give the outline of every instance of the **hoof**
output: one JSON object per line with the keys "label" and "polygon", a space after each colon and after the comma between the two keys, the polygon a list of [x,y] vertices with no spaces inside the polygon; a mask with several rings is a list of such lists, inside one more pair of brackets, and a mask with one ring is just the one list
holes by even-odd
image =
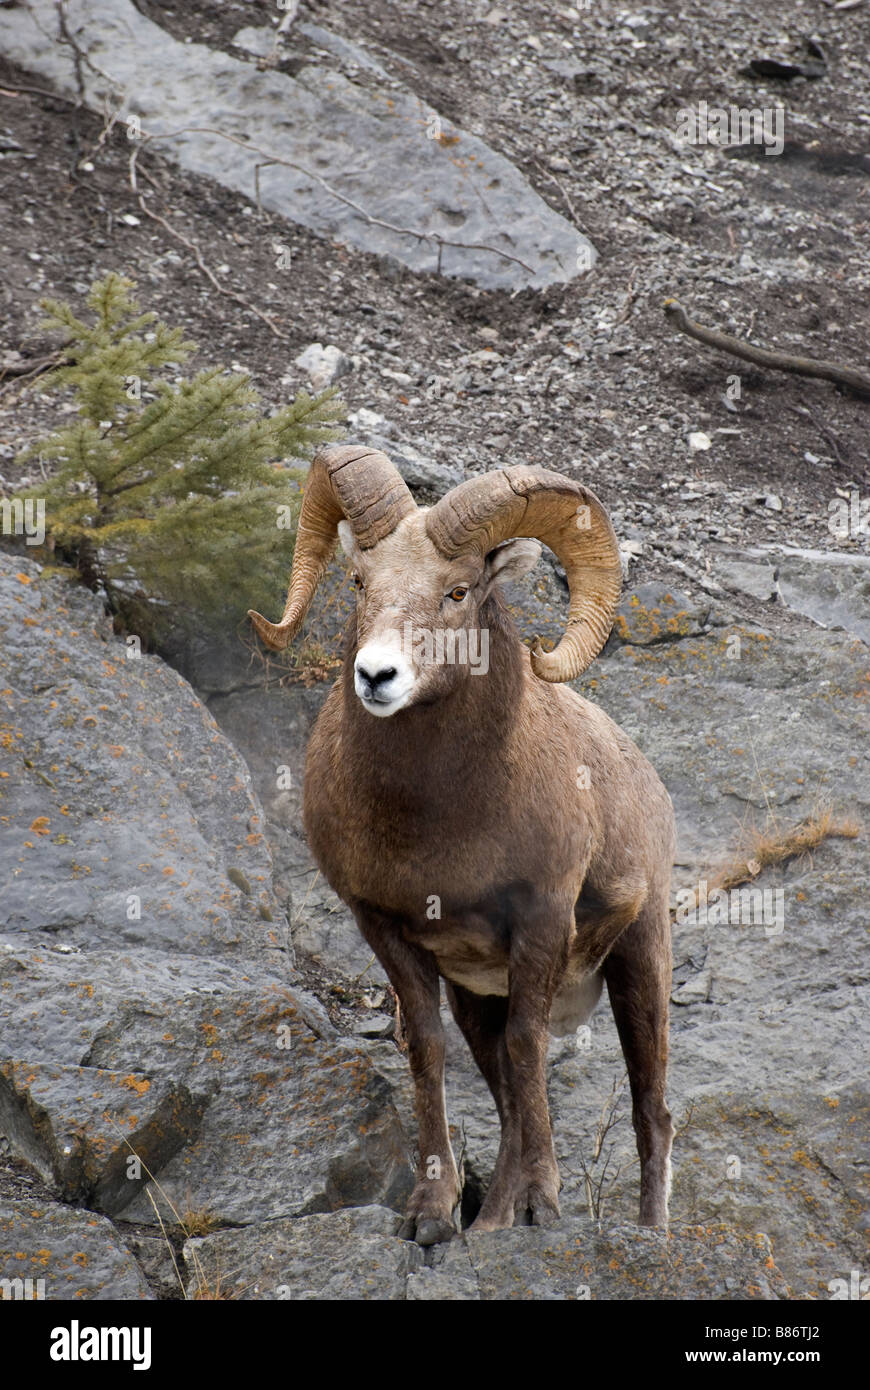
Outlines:
{"label": "hoof", "polygon": [[547,1196],[537,1183],[529,1183],[527,1179],[519,1178],[506,1192],[502,1186],[497,1195],[493,1190],[486,1197],[480,1212],[470,1229],[477,1234],[512,1227],[531,1226],[552,1226],[560,1222],[560,1211],[557,1198]]}
{"label": "hoof", "polygon": [[411,1216],[404,1221],[398,1232],[399,1238],[415,1242],[422,1247],[426,1247],[450,1241],[456,1232],[452,1222],[441,1218],[422,1216]]}
{"label": "hoof", "polygon": [[515,1207],[514,1225],[526,1226],[551,1227],[558,1223],[560,1219],[559,1205],[550,1199],[537,1187],[531,1187]]}

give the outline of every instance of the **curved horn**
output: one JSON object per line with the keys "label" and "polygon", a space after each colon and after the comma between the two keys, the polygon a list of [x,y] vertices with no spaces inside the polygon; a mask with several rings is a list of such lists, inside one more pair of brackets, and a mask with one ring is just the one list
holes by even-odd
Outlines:
{"label": "curved horn", "polygon": [[361,550],[370,549],[393,531],[404,517],[416,510],[416,504],[397,469],[382,452],[356,445],[325,448],[313,458],[304,491],[287,598],[281,623],[273,624],[252,609],[248,615],[263,642],[274,650],[283,650],[293,640],[303,621],[319,581],[334,551],[339,520],[348,519]]}
{"label": "curved horn", "polygon": [[471,549],[485,554],[503,541],[516,536],[535,537],[554,551],[566,571],[570,593],[569,614],[565,633],[554,651],[546,653],[537,638],[531,652],[532,669],[539,678],[553,683],[574,679],[589,665],[607,640],[621,586],[621,564],[616,537],[606,512],[595,495],[581,485],[557,473],[540,468],[516,466],[467,481],[450,492],[428,512],[425,525],[429,537],[441,552],[451,558]]}

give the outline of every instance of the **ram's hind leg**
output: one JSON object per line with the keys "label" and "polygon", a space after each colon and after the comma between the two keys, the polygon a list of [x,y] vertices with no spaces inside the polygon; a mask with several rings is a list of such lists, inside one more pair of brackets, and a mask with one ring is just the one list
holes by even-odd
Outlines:
{"label": "ram's hind leg", "polygon": [[667,1225],[670,1181],[670,1158],[673,1128],[665,1097],[668,1050],[668,1016],[672,974],[670,926],[667,897],[663,891],[649,900],[634,923],[620,936],[602,967],[627,1067],[633,1104],[633,1120],[641,1166],[640,1225]]}

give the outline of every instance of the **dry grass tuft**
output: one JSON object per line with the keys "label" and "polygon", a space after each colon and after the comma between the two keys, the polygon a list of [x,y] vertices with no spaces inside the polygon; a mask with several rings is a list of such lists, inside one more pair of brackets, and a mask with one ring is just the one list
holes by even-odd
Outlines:
{"label": "dry grass tuft", "polygon": [[[239,1297],[242,1289],[229,1290],[222,1287],[221,1276],[218,1271],[215,1284],[211,1285],[195,1248],[190,1252],[194,1272],[192,1289],[189,1293],[179,1267],[174,1244],[150,1187],[145,1187],[145,1191],[154,1211],[172,1263],[183,1300],[230,1300]],[[183,1215],[179,1213],[171,1198],[117,1125],[113,1123],[114,1127],[126,1146],[135,1157],[172,1214],[175,1223],[185,1240],[206,1235],[220,1227],[221,1222],[205,1209],[192,1210],[189,1204]]]}
{"label": "dry grass tuft", "polygon": [[206,1209],[187,1209],[177,1219],[186,1238],[205,1237],[221,1227],[222,1222]]}
{"label": "dry grass tuft", "polygon": [[712,885],[727,891],[754,880],[765,868],[809,854],[827,839],[834,838],[856,839],[861,833],[861,826],[851,818],[836,819],[830,807],[820,809],[792,828],[781,831],[774,821],[767,828],[749,830],[745,836],[745,847],[718,872]]}
{"label": "dry grass tuft", "polygon": [[198,1280],[195,1288],[191,1296],[191,1301],[235,1301],[238,1297],[238,1290],[223,1285],[221,1273],[218,1271],[214,1284],[203,1283]]}

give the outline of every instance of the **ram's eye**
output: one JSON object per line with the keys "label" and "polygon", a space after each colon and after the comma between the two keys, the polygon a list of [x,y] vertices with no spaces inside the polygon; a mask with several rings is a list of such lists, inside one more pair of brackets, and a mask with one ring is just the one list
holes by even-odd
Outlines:
{"label": "ram's eye", "polygon": [[361,577],[358,573],[353,573],[353,582],[355,587],[359,590],[364,589],[364,583]]}
{"label": "ram's eye", "polygon": [[450,592],[449,597],[456,602],[461,602],[467,594],[468,590],[468,586],[458,586]]}

